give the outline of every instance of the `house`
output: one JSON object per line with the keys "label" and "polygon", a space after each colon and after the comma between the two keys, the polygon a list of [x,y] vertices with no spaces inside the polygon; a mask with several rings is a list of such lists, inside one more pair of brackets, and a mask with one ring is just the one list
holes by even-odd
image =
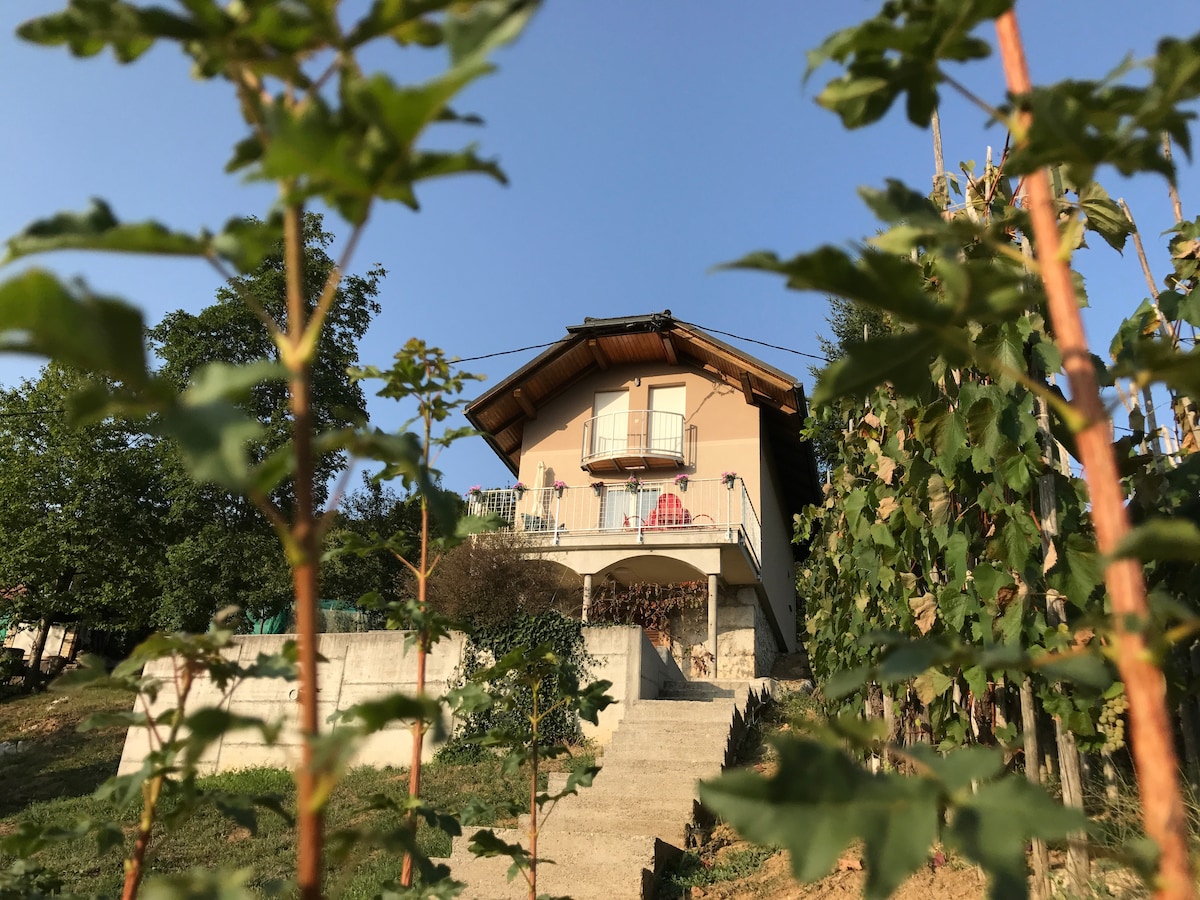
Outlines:
{"label": "house", "polygon": [[807,412],[803,389],[795,378],[674,317],[670,312],[593,320],[567,329],[567,336],[472,402],[465,413],[516,478],[512,488],[470,492],[471,511],[497,513],[515,530],[524,532],[539,555],[558,564],[578,579],[581,618],[591,620],[599,599],[640,584],[675,585],[698,582],[700,605],[673,616],[667,635],[653,634],[689,677],[739,679],[766,675],[777,654],[795,650],[798,601],[795,590],[793,514],[820,497],[813,451],[800,435]]}

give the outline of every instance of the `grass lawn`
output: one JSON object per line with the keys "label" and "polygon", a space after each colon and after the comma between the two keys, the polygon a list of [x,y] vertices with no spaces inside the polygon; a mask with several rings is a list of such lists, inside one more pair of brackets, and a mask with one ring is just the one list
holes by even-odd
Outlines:
{"label": "grass lawn", "polygon": [[[92,798],[94,790],[116,771],[124,738],[122,728],[79,734],[75,726],[92,712],[126,708],[128,694],[102,689],[66,694],[49,693],[0,701],[0,741],[26,741],[20,753],[0,757],[0,835],[11,833],[23,821],[41,825],[69,825],[82,817],[118,821],[130,837],[140,811],[140,803],[122,808]],[[147,875],[217,867],[252,868],[255,887],[293,876],[296,842],[291,824],[270,811],[259,812],[256,834],[207,805],[175,825],[170,834],[160,826],[151,850]],[[504,775],[499,760],[486,759],[469,763],[433,763],[424,768],[422,782],[424,799],[442,809],[459,810],[473,796],[495,806],[525,806],[529,785],[519,776]],[[401,823],[398,813],[369,809],[368,798],[379,792],[399,799],[407,794],[407,775],[399,769],[352,769],[335,789],[326,811],[327,835],[349,827],[393,828]],[[38,862],[63,879],[65,892],[104,896],[120,896],[123,850],[119,848],[100,854],[91,838],[56,845],[38,855]],[[359,844],[350,846],[341,860],[328,860],[325,887],[328,896],[354,898],[374,896],[380,884],[400,874],[401,856]],[[295,810],[295,789],[289,772],[262,768],[202,779],[200,788],[246,796],[274,795],[289,813]],[[418,839],[430,855],[448,855],[451,841],[445,834],[422,824]],[[511,820],[495,817],[483,824],[511,824]],[[169,815],[173,804],[165,802],[162,810]]]}

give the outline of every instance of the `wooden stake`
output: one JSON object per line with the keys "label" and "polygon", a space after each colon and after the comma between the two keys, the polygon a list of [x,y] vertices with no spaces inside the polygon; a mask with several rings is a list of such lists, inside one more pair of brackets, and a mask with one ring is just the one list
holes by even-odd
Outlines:
{"label": "wooden stake", "polygon": [[[1022,682],[1019,690],[1024,748],[1026,779],[1035,785],[1041,785],[1040,768],[1040,755],[1035,701],[1031,679],[1027,676]],[[1050,896],[1048,851],[1045,842],[1039,838],[1034,838],[1032,842],[1032,854],[1033,880],[1031,887],[1032,900],[1044,900]]]}
{"label": "wooden stake", "polygon": [[[1190,900],[1196,896],[1188,857],[1187,824],[1178,777],[1178,765],[1165,698],[1165,678],[1155,663],[1140,626],[1150,622],[1141,563],[1132,558],[1109,562],[1104,574],[1110,597],[1118,667],[1129,698],[1130,736],[1147,834],[1159,845],[1160,857],[1155,897]],[[1070,385],[1072,401],[1086,422],[1076,437],[1090,495],[1099,552],[1108,559],[1130,530],[1112,442],[1111,424],[1103,407],[1070,273],[1062,254],[1048,175],[1044,170],[1025,179],[1030,215],[1051,320]],[[998,42],[1010,92],[1019,98],[1032,92],[1032,87],[1015,13],[1011,9],[996,19]],[[1033,117],[1027,111],[1020,114],[1021,129],[1027,132]]]}

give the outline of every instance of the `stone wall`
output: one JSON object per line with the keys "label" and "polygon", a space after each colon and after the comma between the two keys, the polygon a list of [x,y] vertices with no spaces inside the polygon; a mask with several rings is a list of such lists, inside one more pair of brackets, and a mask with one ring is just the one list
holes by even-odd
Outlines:
{"label": "stone wall", "polygon": [[[753,587],[731,588],[721,584],[718,591],[717,678],[721,680],[748,680],[768,675],[777,652],[771,630]],[[708,642],[707,609],[702,607],[672,618],[671,625],[672,642],[670,652],[679,668],[691,679],[711,678],[711,648]]]}

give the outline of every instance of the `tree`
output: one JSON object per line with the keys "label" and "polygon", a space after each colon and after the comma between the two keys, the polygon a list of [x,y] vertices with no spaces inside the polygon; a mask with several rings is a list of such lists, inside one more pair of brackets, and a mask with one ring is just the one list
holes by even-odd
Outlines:
{"label": "tree", "polygon": [[[842,358],[854,347],[863,343],[873,336],[878,337],[891,332],[891,327],[885,314],[875,308],[861,305],[837,296],[828,297],[830,311],[826,319],[833,333],[833,340],[819,335],[818,340],[822,353],[830,363]],[[822,479],[838,464],[840,444],[844,422],[834,420],[826,416],[818,416],[810,435]],[[814,379],[820,377],[821,369],[812,365],[809,370]]]}
{"label": "tree", "polygon": [[[408,554],[419,543],[420,511],[418,496],[411,493],[401,496],[384,484],[364,473],[361,488],[350,493],[340,505],[326,538],[327,553],[322,573],[323,596],[335,599],[356,602],[365,595],[376,594],[380,605],[384,607],[401,603],[404,599],[402,587],[407,570],[395,554],[377,547],[384,541]],[[344,546],[374,548],[360,553],[336,552]]]}
{"label": "tree", "polygon": [[[155,623],[169,630],[203,631],[215,611],[234,604],[254,623],[285,611],[292,599],[291,575],[273,528],[252,500],[211,484],[196,483],[189,475],[173,444],[166,444],[162,454],[169,499],[168,525],[173,536],[161,574],[163,602]],[[279,349],[246,300],[260,307],[284,331],[287,325],[284,251],[280,243],[251,274],[236,277],[217,291],[216,302],[195,315],[178,309],[148,331],[154,351],[164,362],[162,373],[182,390],[206,364],[218,362],[241,366],[265,359],[279,362]],[[347,371],[358,363],[357,343],[380,308],[376,298],[384,270],[376,266],[363,275],[344,275],[334,296],[313,364],[312,413],[318,433],[349,428],[366,422],[365,394]],[[289,445],[292,423],[285,382],[268,379],[253,386],[242,406],[266,428],[252,456],[259,461]],[[334,237],[323,229],[321,215],[309,212],[304,219],[305,300],[310,311],[335,265],[325,250]],[[346,464],[344,452],[328,452],[317,458],[314,500],[324,503],[330,479]],[[287,508],[295,491],[287,480],[271,494],[278,507]]]}
{"label": "tree", "polygon": [[[148,331],[153,351],[163,360],[162,374],[183,389],[205,365],[218,362],[241,366],[266,359],[280,363],[279,349],[252,307],[256,306],[285,333],[287,326],[284,244],[278,243],[252,273],[235,277],[217,291],[216,302],[196,315],[177,309]],[[319,339],[312,367],[312,421],[317,434],[364,424],[367,417],[365,396],[361,387],[347,372],[359,363],[357,346],[380,307],[376,299],[385,270],[375,265],[364,275],[347,274],[341,278]],[[243,408],[267,427],[257,457],[262,458],[289,443],[292,425],[286,382],[277,379],[259,382],[251,390]],[[309,212],[303,222],[304,309],[310,315],[336,263],[326,252],[334,237],[323,229],[322,215]],[[345,453],[329,452],[318,457],[315,476],[316,502],[325,502],[329,481],[345,464]],[[292,488],[286,485],[276,490],[274,498],[282,508],[291,503]]]}
{"label": "tree", "polygon": [[68,398],[86,382],[84,376],[52,363],[33,381],[24,381],[17,389],[0,391],[0,542],[0,585],[5,589],[4,612],[18,621],[38,622],[39,628],[29,667],[36,676],[50,623],[77,622],[116,631],[139,632],[150,626],[159,592],[156,573],[164,552],[161,521],[167,501],[154,446],[135,424],[117,417],[76,429],[67,423]]}

